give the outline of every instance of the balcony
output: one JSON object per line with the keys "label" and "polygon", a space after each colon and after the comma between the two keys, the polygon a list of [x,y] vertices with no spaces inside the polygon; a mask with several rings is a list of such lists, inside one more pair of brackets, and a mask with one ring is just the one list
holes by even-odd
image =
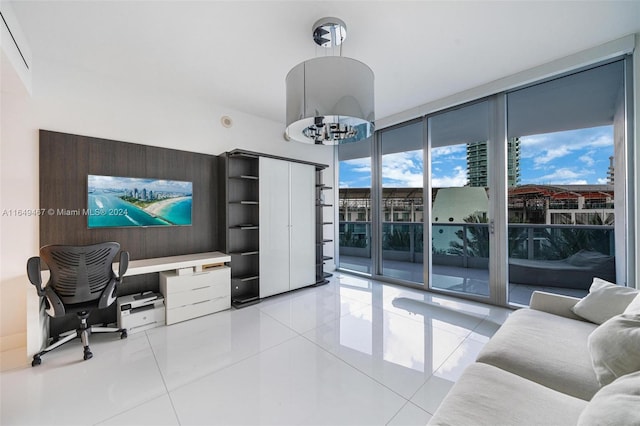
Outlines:
{"label": "balcony", "polygon": [[[615,280],[614,249],[614,227],[609,225],[597,226],[510,224],[508,228],[508,250],[510,267],[509,302],[527,306],[532,291],[539,290],[580,297],[586,295],[592,274]],[[432,225],[432,287],[458,292],[482,296],[489,296],[489,231],[487,223],[449,223]],[[423,283],[423,223],[384,222],[382,231],[383,275],[419,283]],[[340,263],[342,268],[371,274],[371,222],[340,222]]]}

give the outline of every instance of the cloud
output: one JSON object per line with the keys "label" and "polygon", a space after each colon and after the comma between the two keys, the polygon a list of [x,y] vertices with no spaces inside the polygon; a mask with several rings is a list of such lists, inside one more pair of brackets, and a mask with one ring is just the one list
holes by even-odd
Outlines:
{"label": "cloud", "polygon": [[588,146],[596,148],[601,147],[606,147],[613,146],[613,135],[611,134],[601,134],[603,135],[598,135],[594,137],[588,142]]}
{"label": "cloud", "polygon": [[554,160],[565,156],[571,153],[571,149],[566,146],[560,146],[553,148],[548,148],[544,155],[538,155],[534,157],[534,165],[537,167],[548,163]]}
{"label": "cloud", "polygon": [[432,187],[436,188],[455,187],[461,187],[466,185],[467,181],[466,168],[460,166],[456,166],[453,170],[453,174],[446,176],[436,177],[432,177]]}
{"label": "cloud", "polygon": [[466,144],[461,144],[457,145],[453,145],[441,147],[431,148],[431,162],[438,162],[442,160],[466,160]]}
{"label": "cloud", "polygon": [[591,167],[592,166],[596,163],[595,162],[591,155],[592,155],[592,152],[589,152],[577,158],[581,161],[587,166]]}
{"label": "cloud", "polygon": [[382,156],[382,173],[383,187],[423,187],[423,173],[424,169],[423,165],[422,150],[388,154]]}
{"label": "cloud", "polygon": [[340,168],[346,168],[354,172],[361,173],[366,173],[371,174],[371,159],[367,157],[368,158],[363,158],[348,160],[340,162]]}
{"label": "cloud", "polygon": [[544,184],[559,184],[563,185],[580,184],[587,184],[587,180],[585,178],[584,180],[585,172],[577,172],[572,170],[568,168],[559,168],[552,173],[542,176],[536,179],[537,182]]}
{"label": "cloud", "polygon": [[592,156],[597,150],[600,155],[608,153],[613,154],[613,135],[611,126],[603,126],[594,128],[580,129],[521,137],[521,159],[533,158],[536,169],[556,160],[575,154],[579,151],[589,149]]}

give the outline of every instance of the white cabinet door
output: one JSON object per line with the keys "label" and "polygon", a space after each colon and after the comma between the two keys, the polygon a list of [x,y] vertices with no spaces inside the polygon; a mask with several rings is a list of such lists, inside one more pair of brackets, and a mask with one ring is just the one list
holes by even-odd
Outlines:
{"label": "white cabinet door", "polygon": [[290,260],[290,290],[310,285],[315,282],[315,264],[316,258],[315,235],[316,230],[315,217],[315,166],[296,163],[290,163],[290,232],[291,239]]}
{"label": "white cabinet door", "polygon": [[259,242],[260,270],[259,280],[260,292],[260,298],[284,292],[289,290],[289,258],[290,254],[289,211],[289,162],[269,158],[259,157]]}

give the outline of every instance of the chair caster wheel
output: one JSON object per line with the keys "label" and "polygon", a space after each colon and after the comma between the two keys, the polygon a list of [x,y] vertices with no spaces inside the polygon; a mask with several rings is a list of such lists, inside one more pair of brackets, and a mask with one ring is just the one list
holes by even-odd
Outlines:
{"label": "chair caster wheel", "polygon": [[121,332],[121,334],[120,338],[122,339],[126,339],[128,336],[127,331],[125,330]]}
{"label": "chair caster wheel", "polygon": [[34,367],[40,365],[42,361],[40,357],[38,356],[34,356],[34,357],[31,364],[33,368]]}
{"label": "chair caster wheel", "polygon": [[84,351],[84,360],[87,360],[92,358],[93,356],[92,352],[86,348]]}

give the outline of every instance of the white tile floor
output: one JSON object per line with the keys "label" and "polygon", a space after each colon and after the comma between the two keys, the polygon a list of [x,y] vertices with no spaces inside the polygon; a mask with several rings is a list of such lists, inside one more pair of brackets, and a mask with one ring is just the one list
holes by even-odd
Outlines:
{"label": "white tile floor", "polygon": [[117,336],[93,335],[91,344],[94,358],[83,362],[79,341],[44,356],[42,366],[3,372],[0,376],[1,395],[0,420],[1,425],[121,425],[308,424],[425,425],[452,385],[511,311],[505,309],[380,283],[342,273],[332,277],[329,284],[273,297],[247,308],[222,312],[193,320],[132,335],[120,341]]}

